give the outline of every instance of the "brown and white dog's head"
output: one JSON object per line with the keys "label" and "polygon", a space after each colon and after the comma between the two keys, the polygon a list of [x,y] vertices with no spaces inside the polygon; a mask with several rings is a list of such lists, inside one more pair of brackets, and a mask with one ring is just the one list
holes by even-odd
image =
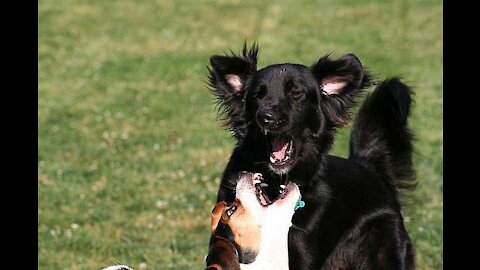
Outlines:
{"label": "brown and white dog's head", "polygon": [[236,187],[236,198],[234,202],[229,204],[223,201],[216,204],[212,212],[211,223],[212,236],[210,242],[210,249],[207,258],[207,269],[216,269],[220,270],[231,269],[240,269],[239,263],[248,264],[254,262],[260,252],[261,246],[267,235],[284,234],[288,234],[288,229],[291,225],[291,220],[294,213],[295,206],[300,197],[300,193],[298,188],[294,183],[290,183],[282,189],[282,193],[277,201],[267,206],[261,205],[259,201],[261,197],[257,195],[261,190],[258,186],[262,184],[262,175],[246,172],[241,175]]}

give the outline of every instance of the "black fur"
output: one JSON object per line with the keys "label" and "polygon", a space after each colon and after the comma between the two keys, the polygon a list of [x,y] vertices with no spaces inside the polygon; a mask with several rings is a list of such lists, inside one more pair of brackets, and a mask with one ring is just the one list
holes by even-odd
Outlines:
{"label": "black fur", "polygon": [[351,136],[350,145],[350,159],[358,161],[384,179],[389,179],[396,187],[400,188],[413,189],[415,186],[415,173],[412,166],[413,136],[407,125],[407,120],[410,113],[411,99],[411,90],[397,78],[392,78],[382,82],[372,94],[367,97],[355,121]]}
{"label": "black fur", "polygon": [[[258,47],[254,45],[250,50],[244,49],[241,56],[215,56],[211,57],[210,84],[225,115],[226,124],[238,141],[224,172],[218,194],[218,201],[233,201],[238,173],[244,171],[262,173],[269,186],[265,192],[272,198],[278,195],[278,186],[286,181],[292,181],[299,185],[305,207],[297,210],[292,220],[293,226],[289,233],[289,253],[290,269],[414,269],[413,249],[403,223],[396,186],[402,178],[411,178],[413,171],[411,160],[412,149],[410,133],[407,128],[407,119],[410,107],[410,89],[396,78],[381,84],[368,99],[360,111],[352,131],[351,154],[349,159],[329,156],[337,128],[347,124],[350,118],[349,110],[355,105],[355,100],[371,82],[370,77],[356,56],[349,54],[332,61],[328,56],[323,57],[310,67],[297,64],[276,64],[257,70]],[[293,147],[284,166],[269,162],[269,157],[272,153],[272,142],[283,143],[288,140]]]}

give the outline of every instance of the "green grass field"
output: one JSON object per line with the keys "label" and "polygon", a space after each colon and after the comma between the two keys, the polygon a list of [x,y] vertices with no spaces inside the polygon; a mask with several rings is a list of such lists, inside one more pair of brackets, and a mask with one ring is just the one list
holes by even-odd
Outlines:
{"label": "green grass field", "polygon": [[[208,244],[210,215],[222,171],[233,147],[233,140],[216,119],[214,101],[206,85],[208,57],[233,50],[239,52],[244,41],[258,41],[260,46],[259,67],[280,62],[295,62],[309,65],[329,52],[335,57],[354,52],[378,79],[398,74],[413,86],[416,94],[410,124],[417,137],[415,160],[419,185],[404,202],[406,225],[416,248],[418,269],[443,269],[443,202],[442,63],[442,1],[353,1],[297,1],[291,0],[269,1],[171,1],[66,0],[54,1],[41,0],[39,4],[38,53],[38,269],[95,269],[115,263],[126,263],[137,269],[203,269]],[[347,156],[349,125],[339,134],[333,154]]]}

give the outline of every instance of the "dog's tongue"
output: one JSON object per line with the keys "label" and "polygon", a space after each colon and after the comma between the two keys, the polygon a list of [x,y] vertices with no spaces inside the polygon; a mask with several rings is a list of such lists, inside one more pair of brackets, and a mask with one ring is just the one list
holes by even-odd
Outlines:
{"label": "dog's tongue", "polygon": [[280,137],[275,137],[273,141],[272,150],[273,150],[271,155],[274,159],[279,160],[283,160],[285,157],[288,146],[289,141],[287,139]]}

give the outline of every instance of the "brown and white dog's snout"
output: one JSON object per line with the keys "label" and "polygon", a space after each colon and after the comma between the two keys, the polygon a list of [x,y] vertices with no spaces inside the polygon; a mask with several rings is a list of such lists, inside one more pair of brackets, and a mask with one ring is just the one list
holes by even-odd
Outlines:
{"label": "brown and white dog's snout", "polygon": [[[283,269],[286,264],[288,268],[288,257],[287,246],[288,228],[290,227],[295,205],[300,196],[298,188],[295,184],[289,183],[284,189],[285,194],[268,206],[262,205],[257,198],[255,186],[262,175],[246,172],[241,177],[236,186],[236,200],[232,203],[227,203],[223,201],[217,203],[212,211],[211,222],[212,237],[210,241],[210,249],[207,258],[207,269],[215,270],[238,269],[263,269]],[[283,254],[281,259],[276,258],[278,254]]]}

